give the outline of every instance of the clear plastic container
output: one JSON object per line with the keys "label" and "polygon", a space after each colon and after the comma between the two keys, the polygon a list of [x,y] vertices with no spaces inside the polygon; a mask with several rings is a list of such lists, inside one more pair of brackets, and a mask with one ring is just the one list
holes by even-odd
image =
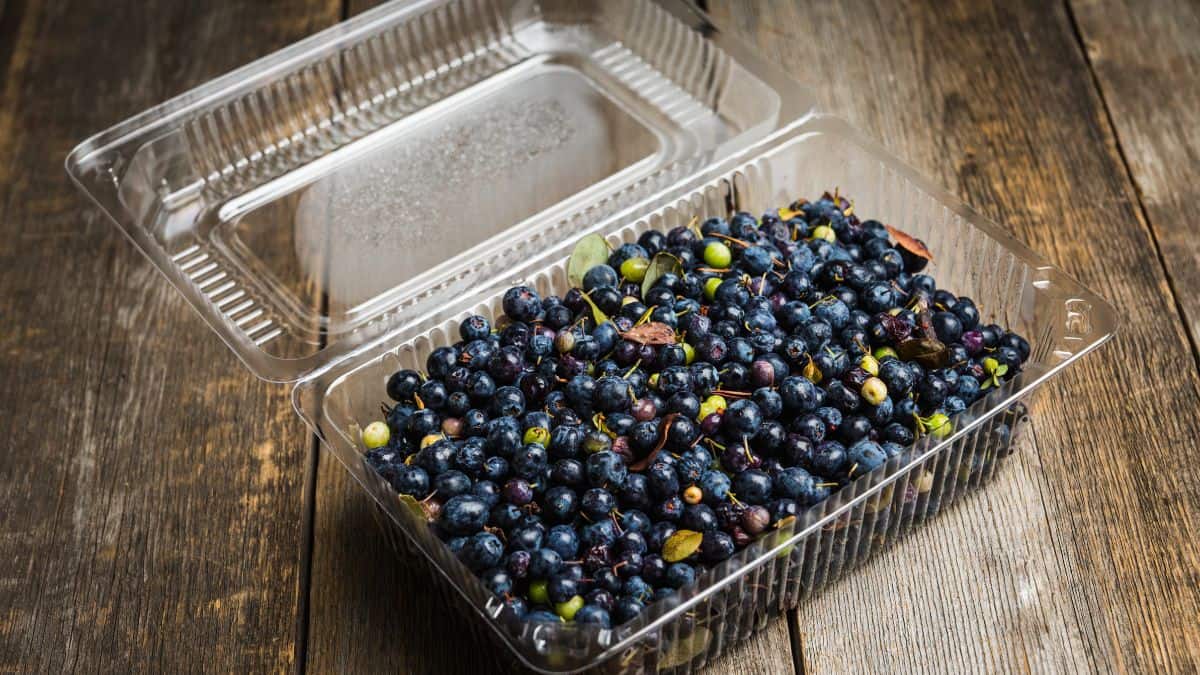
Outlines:
{"label": "clear plastic container", "polygon": [[[694,670],[992,477],[1027,422],[1033,389],[1112,335],[1116,324],[1112,307],[837,119],[816,114],[810,93],[743,51],[685,3],[642,1],[598,2],[456,0],[387,4],[131,119],[80,144],[67,160],[68,171],[185,296],[252,371],[266,379],[295,382],[294,403],[300,415],[376,503],[385,534],[407,563],[426,566],[449,604],[468,614],[479,638],[504,646],[496,652],[540,672]],[[1034,349],[1024,372],[955,418],[952,436],[927,439],[701,577],[698,583],[619,627],[528,626],[510,616],[367,464],[357,441],[360,427],[377,417],[387,375],[401,367],[420,367],[431,348],[455,341],[458,321],[472,313],[498,315],[500,294],[518,280],[550,293],[566,290],[566,256],[581,235],[596,231],[614,243],[732,210],[760,211],[835,188],[854,199],[856,210],[924,239],[936,256],[931,268],[942,286],[975,298],[985,316],[1028,337]]]}

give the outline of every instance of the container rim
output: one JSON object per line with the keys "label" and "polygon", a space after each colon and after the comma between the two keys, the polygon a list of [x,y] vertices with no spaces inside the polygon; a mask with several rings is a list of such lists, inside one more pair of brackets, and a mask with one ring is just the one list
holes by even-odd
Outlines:
{"label": "container rim", "polygon": [[[1114,336],[1120,322],[1112,305],[1042,258],[1002,228],[926,178],[840,118],[819,113],[783,129],[733,157],[703,169],[648,198],[599,222],[591,231],[607,232],[621,223],[650,216],[705,185],[811,134],[834,134],[882,158],[941,205],[962,216],[1040,274],[1040,282],[1051,282],[1090,304],[1089,321],[1094,328],[1076,349],[1051,365],[1026,370],[955,417],[955,431],[945,439],[924,438],[882,466],[858,478],[834,495],[797,516],[791,535],[768,546],[764,540],[757,541],[728,560],[704,572],[691,590],[649,605],[618,641],[590,657],[588,663],[570,668],[554,668],[530,658],[525,645],[473,601],[468,590],[435,559],[427,547],[442,544],[427,531],[417,534],[412,528],[426,526],[422,521],[403,522],[364,484],[364,489],[430,563],[484,620],[523,665],[543,673],[565,674],[583,671],[613,657],[783,552],[873,497],[1020,400]],[[325,443],[333,442],[323,433],[324,411],[320,403],[323,394],[368,361],[389,351],[385,346],[415,338],[402,328],[380,337],[337,364],[331,364],[299,382],[293,390],[293,404],[298,414]],[[483,587],[473,573],[461,575],[468,585]],[[594,627],[565,626],[557,630],[588,631],[600,634]],[[527,276],[528,270],[513,271],[515,277]]]}
{"label": "container rim", "polygon": [[[67,154],[63,166],[77,186],[122,230],[179,291],[250,372],[271,382],[295,382],[350,356],[351,352],[393,328],[409,323],[405,304],[422,297],[420,288],[435,289],[462,272],[469,263],[459,255],[398,284],[369,302],[346,330],[321,331],[320,345],[295,357],[270,351],[226,317],[179,267],[181,261],[166,251],[121,198],[122,173],[128,169],[131,152],[176,133],[193,117],[208,113],[323,60],[357,47],[369,38],[452,3],[457,0],[392,0],[189,90],[84,139]],[[635,0],[636,4],[648,5],[681,24],[680,28],[712,42],[730,64],[723,76],[740,83],[751,77],[776,99],[763,116],[730,138],[696,149],[658,168],[655,179],[667,186],[694,168],[731,155],[787,125],[811,116],[817,108],[814,92],[719,30],[705,13],[688,0]],[[616,197],[632,200],[641,196],[627,191],[650,189],[627,176],[610,184],[615,175],[591,184],[530,218],[510,224],[494,236],[519,234],[521,227],[541,227],[562,216],[583,213]],[[286,294],[255,273],[244,273],[248,297],[261,307],[276,308],[285,316],[294,305]],[[540,14],[542,3],[531,0],[500,0],[508,10]],[[723,90],[712,112],[724,116],[729,102],[739,100]],[[199,194],[208,179],[202,176],[176,191]],[[349,141],[347,145],[385,130],[386,126]],[[461,249],[464,254],[477,249],[476,242]],[[238,145],[239,139],[223,140],[224,146]]]}

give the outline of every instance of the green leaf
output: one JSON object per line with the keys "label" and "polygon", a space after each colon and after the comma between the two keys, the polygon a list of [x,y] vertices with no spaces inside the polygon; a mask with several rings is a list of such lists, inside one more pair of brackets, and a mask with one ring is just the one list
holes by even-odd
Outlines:
{"label": "green leaf", "polygon": [[703,533],[687,530],[678,530],[663,543],[662,558],[669,563],[680,562],[695,553],[700,547],[703,537]]}
{"label": "green leaf", "polygon": [[642,289],[643,297],[651,289],[656,281],[663,275],[669,272],[677,272],[680,268],[680,261],[674,256],[665,252],[659,252],[652,259],[644,277],[642,283]]}
{"label": "green leaf", "polygon": [[609,252],[608,244],[604,238],[597,234],[590,234],[580,239],[576,245],[568,261],[567,270],[568,279],[573,287],[582,287],[584,275],[594,266],[607,263]]}
{"label": "green leaf", "polygon": [[[774,539],[772,545],[777,546],[783,543],[795,533],[791,531],[786,531],[796,522],[796,516],[787,516],[776,523],[775,528]],[[776,558],[783,558],[788,556],[794,550],[795,544],[782,548],[776,555]]]}
{"label": "green leaf", "polygon": [[665,649],[657,666],[658,670],[666,670],[685,665],[706,651],[711,641],[712,633],[705,627],[698,625],[688,637],[682,637]]}
{"label": "green leaf", "polygon": [[939,368],[944,366],[948,356],[948,351],[945,345],[936,339],[922,338],[912,338],[900,343],[897,348],[898,355],[904,360],[914,360],[927,368]]}
{"label": "green leaf", "polygon": [[405,506],[418,518],[422,520],[428,520],[426,512],[422,504],[417,499],[410,495],[406,494],[400,494],[399,497],[401,503]]}
{"label": "green leaf", "polygon": [[997,378],[1001,377],[1007,374],[1009,367],[1005,364],[1001,364],[996,368],[994,373],[994,377]]}
{"label": "green leaf", "polygon": [[609,317],[601,310],[589,296],[586,293],[581,295],[591,308],[594,320],[598,325],[609,321]]}

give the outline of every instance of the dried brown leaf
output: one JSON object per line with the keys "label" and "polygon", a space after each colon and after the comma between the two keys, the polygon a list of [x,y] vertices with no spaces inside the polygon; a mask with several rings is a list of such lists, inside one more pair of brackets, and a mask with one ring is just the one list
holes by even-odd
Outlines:
{"label": "dried brown leaf", "polygon": [[674,329],[664,323],[658,322],[649,322],[634,327],[622,334],[622,338],[644,345],[652,345],[656,346],[676,344],[676,335]]}
{"label": "dried brown leaf", "polygon": [[899,229],[889,225],[884,225],[891,236],[896,239],[898,245],[914,255],[925,259],[932,262],[934,257],[922,240],[916,238]]}

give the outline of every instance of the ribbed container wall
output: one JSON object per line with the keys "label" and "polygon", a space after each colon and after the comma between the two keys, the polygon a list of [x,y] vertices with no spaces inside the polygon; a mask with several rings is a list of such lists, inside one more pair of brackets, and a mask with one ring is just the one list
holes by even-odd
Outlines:
{"label": "ribbed container wall", "polygon": [[[693,588],[648,609],[638,620],[611,631],[552,626],[530,627],[511,619],[425,527],[402,508],[377,510],[382,527],[404,560],[425,561],[419,550],[434,552],[433,577],[454,579],[468,594],[447,593],[466,615],[483,613],[494,621],[479,633],[495,643],[500,635],[548,659],[532,665],[554,671],[556,661],[568,667],[586,660],[601,646],[619,647],[600,664],[588,665],[590,671],[612,673],[656,671],[687,673],[698,670],[766,625],[770,618],[790,610],[992,478],[1028,422],[1027,405],[1012,396],[1031,377],[1041,376],[1053,362],[1044,316],[1035,312],[1034,274],[1020,257],[923,191],[904,176],[836,133],[811,133],[788,142],[648,214],[604,232],[612,245],[634,240],[647,229],[667,230],[691,220],[743,210],[755,213],[835,189],[851,199],[862,218],[878,217],[925,240],[937,258],[930,269],[942,287],[973,297],[985,310],[985,317],[1031,336],[1035,349],[1025,373],[953,419],[957,433],[946,442],[924,437],[908,454],[855,481],[784,529],[768,533],[733,559],[706,573]],[[329,418],[345,430],[345,440],[354,438],[358,428],[377,415],[387,375],[399,368],[421,369],[430,350],[456,341],[458,321],[477,313],[502,323],[501,292],[452,310],[453,316],[338,380],[324,403]],[[522,277],[544,294],[566,292],[565,258]],[[363,460],[358,470],[374,476]]]}

